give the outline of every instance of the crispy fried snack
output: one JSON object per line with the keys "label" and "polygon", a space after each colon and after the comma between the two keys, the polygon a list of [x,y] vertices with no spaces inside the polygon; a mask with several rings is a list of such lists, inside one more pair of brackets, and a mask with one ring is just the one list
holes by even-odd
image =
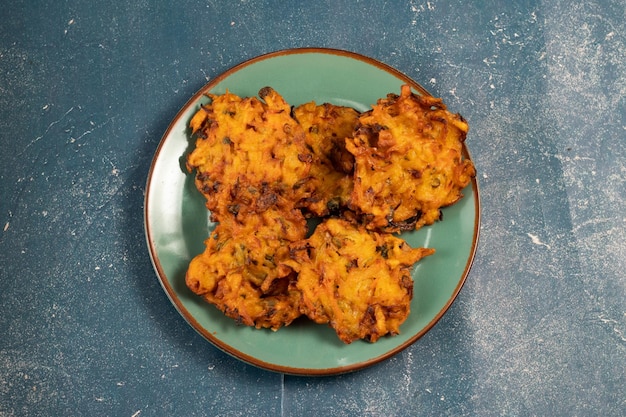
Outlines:
{"label": "crispy fried snack", "polygon": [[190,123],[191,131],[198,136],[195,148],[187,157],[187,165],[189,172],[196,171],[196,186],[205,197],[214,220],[219,221],[225,213],[237,213],[241,210],[248,212],[263,212],[280,198],[296,202],[308,196],[310,192],[306,185],[309,180],[309,170],[314,156],[306,146],[304,131],[290,115],[290,106],[273,88],[265,87],[259,91],[260,100],[255,97],[241,98],[228,92],[221,95],[210,95],[211,103],[203,107],[195,114]]}
{"label": "crispy fried snack", "polygon": [[440,208],[453,204],[462,197],[461,191],[475,175],[475,169],[471,161],[462,157],[462,145],[468,130],[468,124],[460,115],[450,113],[439,98],[414,94],[409,85],[403,85],[400,96],[391,94],[384,99],[379,99],[370,112],[361,114],[354,138],[347,140],[346,149],[355,156],[355,181],[351,201],[351,208],[362,214],[369,229],[395,232],[420,228],[436,221],[441,217]]}
{"label": "crispy fried snack", "polygon": [[[205,242],[205,251],[190,261],[185,283],[195,293],[241,324],[276,330],[303,314],[318,323],[328,323],[345,344],[362,338],[373,343],[386,334],[396,335],[409,314],[413,290],[410,268],[423,257],[434,253],[434,249],[414,248],[390,233],[419,228],[440,219],[440,208],[452,204],[461,198],[461,191],[475,175],[474,165],[463,157],[461,148],[469,127],[462,117],[450,113],[439,99],[414,94],[406,84],[399,95],[391,94],[377,102],[370,112],[362,114],[351,108],[311,102],[292,109],[278,93],[269,87],[259,90],[259,98],[242,98],[228,92],[221,95],[209,95],[211,102],[196,113],[189,124],[197,138],[194,149],[187,157],[187,169],[195,174],[195,185],[204,196],[213,220],[219,223]],[[308,239],[306,217],[321,217],[322,221]]]}
{"label": "crispy fried snack", "polygon": [[302,127],[305,133],[305,141],[316,157],[311,166],[310,175],[314,188],[311,196],[303,201],[303,207],[314,215],[321,217],[334,213],[347,206],[353,187],[353,181],[352,177],[354,162],[354,156],[345,150],[345,138],[353,134],[359,114],[355,109],[343,106],[338,106],[327,103],[317,106],[315,102],[310,102],[294,108],[293,113],[294,117]]}
{"label": "crispy fried snack", "polygon": [[272,207],[257,215],[248,217],[243,222],[231,215],[225,215],[205,243],[206,247],[204,252],[192,259],[186,274],[186,284],[196,294],[203,297],[207,302],[214,305],[226,315],[241,324],[275,330],[290,323],[301,314],[299,307],[301,296],[293,287],[293,282],[296,278],[295,273],[282,262],[289,260],[289,245],[304,238],[306,233],[306,222],[300,211],[295,209],[280,209]]}
{"label": "crispy fried snack", "polygon": [[358,339],[364,339],[375,343],[382,335],[399,333],[399,328],[409,315],[413,289],[413,281],[410,274],[410,267],[421,258],[432,254],[435,250],[426,248],[412,249],[401,239],[391,235],[368,231],[363,226],[356,226],[344,220],[330,218],[320,224],[308,239],[293,246],[292,254],[296,262],[291,266],[300,272],[295,286],[302,292],[301,311],[316,323],[329,323],[342,341],[348,344]]}

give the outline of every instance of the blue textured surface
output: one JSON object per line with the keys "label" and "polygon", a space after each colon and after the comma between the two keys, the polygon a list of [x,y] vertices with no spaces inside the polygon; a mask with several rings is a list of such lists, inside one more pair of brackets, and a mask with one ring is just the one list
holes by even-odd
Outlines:
{"label": "blue textured surface", "polygon": [[[0,42],[0,416],[70,415],[81,416],[309,416],[312,409],[329,416],[493,416],[498,415],[623,416],[626,405],[626,2],[616,0],[583,2],[547,1],[313,2],[120,2],[72,2],[18,1],[3,5]],[[208,80],[244,60],[274,50],[305,45],[346,49],[384,61],[415,79],[467,119],[472,127],[467,142],[478,170],[483,209],[481,239],[473,269],[457,301],[439,323],[424,337],[396,357],[366,370],[338,377],[298,378],[259,370],[226,356],[195,333],[175,311],[157,282],[146,248],[143,227],[143,193],[150,162],[163,132],[180,107]]]}

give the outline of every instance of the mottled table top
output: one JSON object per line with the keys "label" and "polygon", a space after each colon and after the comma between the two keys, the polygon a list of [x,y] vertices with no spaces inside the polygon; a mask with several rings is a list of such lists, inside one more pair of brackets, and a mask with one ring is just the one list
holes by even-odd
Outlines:
{"label": "mottled table top", "polygon": [[[617,0],[577,2],[549,1],[485,2],[436,1],[230,2],[93,2],[73,0],[65,2],[11,2],[4,6],[0,37],[0,392],[0,416],[70,415],[81,416],[289,416],[318,414],[332,416],[493,416],[497,415],[622,416],[626,408],[626,2]],[[358,372],[319,378],[290,376],[258,369],[221,352],[196,333],[173,307],[156,278],[146,247],[143,220],[144,191],[151,160],[166,128],[179,109],[205,83],[235,65],[260,54],[293,47],[324,47],[348,50],[378,59],[407,74],[464,116],[471,125],[467,143],[478,172],[482,211],[479,248],[465,286],[447,314],[423,338],[391,359]]]}

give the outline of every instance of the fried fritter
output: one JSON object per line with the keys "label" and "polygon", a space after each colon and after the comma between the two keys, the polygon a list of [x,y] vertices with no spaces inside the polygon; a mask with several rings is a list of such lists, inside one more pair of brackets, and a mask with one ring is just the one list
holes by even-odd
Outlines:
{"label": "fried fritter", "polygon": [[462,145],[468,130],[468,124],[460,115],[450,113],[440,99],[413,93],[409,85],[402,85],[400,95],[390,94],[384,99],[379,99],[370,111],[361,115],[353,138],[346,141],[346,149],[355,156],[354,188],[351,197],[351,208],[362,214],[369,229],[393,232],[415,229],[436,222],[441,216],[440,208],[453,204],[462,197],[461,191],[476,174],[471,160],[462,158]]}
{"label": "fried fritter", "polygon": [[329,323],[342,341],[348,344],[361,338],[373,342],[387,334],[395,335],[400,332],[399,328],[409,315],[413,289],[413,281],[410,274],[410,267],[423,257],[434,253],[433,249],[420,248],[414,249],[401,239],[388,234],[380,234],[352,224],[344,220],[329,218],[319,225],[308,239],[293,246],[292,253],[296,262],[292,266],[300,272],[295,286],[302,292],[301,311],[316,323]]}
{"label": "fried fritter", "polygon": [[[344,343],[362,339],[375,342],[384,335],[397,335],[410,312],[413,287],[410,269],[419,260],[434,253],[434,249],[422,248],[415,249],[391,233],[419,228],[440,219],[440,208],[454,203],[462,197],[461,191],[475,175],[474,165],[461,154],[468,126],[461,116],[450,113],[440,99],[414,94],[406,84],[398,95],[389,94],[363,115],[351,108],[329,104],[307,103],[293,108],[271,87],[260,89],[258,98],[242,98],[233,94],[209,95],[211,102],[200,109],[191,120],[190,126],[197,139],[194,150],[187,157],[187,169],[195,174],[195,185],[204,196],[213,220],[219,222],[205,243],[205,251],[190,261],[185,283],[195,293],[241,324],[276,330],[304,314],[316,323],[328,323]],[[307,216],[323,218],[312,235],[307,239]]]}
{"label": "fried fritter", "polygon": [[190,172],[196,170],[196,186],[205,197],[214,220],[218,221],[226,213],[237,213],[241,210],[252,212],[262,211],[271,206],[280,198],[296,202],[308,196],[309,171],[313,158],[312,152],[307,148],[303,129],[290,115],[290,105],[273,89],[266,87],[259,91],[260,100],[255,97],[243,98],[229,92],[219,95],[208,94],[212,102],[202,107],[194,116],[190,123],[192,131],[197,137],[195,149],[187,156],[187,166]]}
{"label": "fried fritter", "polygon": [[359,114],[354,108],[334,105],[327,103],[318,106],[315,102],[310,102],[294,108],[293,113],[294,117],[302,127],[305,133],[305,141],[316,157],[311,166],[310,175],[314,188],[312,195],[303,202],[302,207],[320,218],[347,206],[353,187],[353,181],[352,177],[354,162],[354,156],[345,150],[345,139],[353,134]]}
{"label": "fried fritter", "polygon": [[299,307],[301,297],[299,292],[294,289],[293,285],[296,275],[283,261],[289,261],[289,245],[304,238],[307,230],[306,221],[299,210],[272,207],[242,221],[231,215],[225,215],[205,243],[206,247],[204,252],[192,259],[186,274],[186,284],[196,294],[201,296],[209,303],[214,305],[226,315],[241,324],[275,330],[290,323],[301,314]]}

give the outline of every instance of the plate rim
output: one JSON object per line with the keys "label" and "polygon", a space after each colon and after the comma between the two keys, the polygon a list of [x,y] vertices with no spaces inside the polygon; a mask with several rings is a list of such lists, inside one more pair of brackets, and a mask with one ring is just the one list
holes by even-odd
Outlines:
{"label": "plate rim", "polygon": [[[380,355],[367,360],[348,365],[328,368],[309,368],[285,366],[264,361],[234,348],[213,335],[209,330],[203,327],[185,307],[177,295],[160,262],[149,222],[149,203],[152,178],[162,150],[174,127],[183,115],[202,97],[215,86],[233,74],[246,67],[262,61],[288,55],[311,54],[328,54],[357,60],[376,67],[402,80],[423,95],[431,95],[424,87],[399,70],[376,59],[354,52],[341,49],[317,47],[305,47],[284,49],[262,54],[244,61],[231,67],[217,76],[211,79],[186,101],[173,118],[162,136],[152,158],[145,185],[143,214],[144,218],[144,233],[152,265],[159,281],[167,296],[178,312],[193,329],[214,346],[225,353],[244,362],[265,370],[297,376],[328,376],[352,372],[372,366],[394,356],[412,345],[434,327],[450,308],[458,296],[468,277],[476,255],[480,233],[481,213],[479,186],[475,176],[470,183],[474,201],[474,222],[471,248],[461,276],[451,296],[431,321],[419,331],[404,342]],[[473,161],[464,141],[462,149],[464,156]]]}

